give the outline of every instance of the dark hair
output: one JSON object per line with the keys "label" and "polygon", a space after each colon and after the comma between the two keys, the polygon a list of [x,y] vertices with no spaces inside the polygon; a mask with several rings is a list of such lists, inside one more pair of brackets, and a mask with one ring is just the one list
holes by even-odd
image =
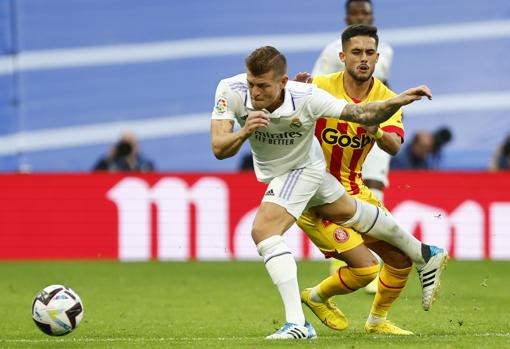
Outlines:
{"label": "dark hair", "polygon": [[285,56],[276,49],[276,48],[269,46],[265,46],[257,49],[250,54],[245,60],[246,67],[252,75],[258,76],[266,73],[270,71],[274,71],[275,77],[284,75],[287,71],[287,62]]}
{"label": "dark hair", "polygon": [[347,14],[348,10],[348,9],[351,3],[360,2],[365,2],[369,4],[370,4],[371,7],[373,7],[373,4],[371,0],[347,0],[345,4],[345,11]]}
{"label": "dark hair", "polygon": [[446,127],[442,127],[433,134],[434,138],[433,154],[434,153],[438,153],[444,145],[448,143],[452,140],[453,136],[451,131]]}
{"label": "dark hair", "polygon": [[379,40],[377,33],[377,28],[374,26],[358,24],[354,24],[349,26],[343,31],[341,36],[342,42],[342,47],[345,47],[347,43],[351,38],[359,36],[368,36],[375,39],[376,43],[376,46],[378,46]]}

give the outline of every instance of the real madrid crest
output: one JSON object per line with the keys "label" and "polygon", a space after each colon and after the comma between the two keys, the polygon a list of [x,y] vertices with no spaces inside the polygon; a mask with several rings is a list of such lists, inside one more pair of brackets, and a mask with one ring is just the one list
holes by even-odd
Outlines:
{"label": "real madrid crest", "polygon": [[301,121],[300,121],[299,117],[293,117],[295,118],[291,119],[290,127],[296,129],[301,127],[302,125]]}

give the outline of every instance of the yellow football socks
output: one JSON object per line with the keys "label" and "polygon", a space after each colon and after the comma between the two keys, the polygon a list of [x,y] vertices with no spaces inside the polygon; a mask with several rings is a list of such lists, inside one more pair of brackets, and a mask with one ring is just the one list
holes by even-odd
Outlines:
{"label": "yellow football socks", "polygon": [[371,311],[372,314],[380,318],[385,318],[394,301],[398,298],[407,281],[412,268],[410,267],[403,269],[399,269],[392,267],[387,264],[384,264],[379,275],[378,290],[375,296]]}
{"label": "yellow football socks", "polygon": [[377,276],[379,269],[379,264],[367,267],[360,268],[344,267],[340,268],[338,272],[334,273],[329,277],[322,281],[317,287],[317,292],[322,299],[325,300],[333,296],[338,295],[351,293],[356,290],[368,284]]}

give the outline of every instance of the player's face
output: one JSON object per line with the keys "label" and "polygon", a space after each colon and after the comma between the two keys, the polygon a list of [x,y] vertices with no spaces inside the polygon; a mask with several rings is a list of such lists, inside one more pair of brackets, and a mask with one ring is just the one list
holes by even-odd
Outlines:
{"label": "player's face", "polygon": [[350,39],[347,44],[340,53],[340,59],[345,65],[345,71],[355,80],[362,82],[371,79],[373,73],[379,56],[377,52],[377,48],[375,39],[368,36],[357,36]]}
{"label": "player's face", "polygon": [[350,3],[348,7],[345,20],[348,25],[359,24],[368,25],[372,25],[373,21],[373,17],[372,8],[369,2],[362,1],[356,1]]}
{"label": "player's face", "polygon": [[247,79],[252,105],[257,110],[267,109],[271,111],[277,108],[281,103],[282,91],[283,91],[288,80],[288,76],[285,74],[282,76],[275,76],[274,71],[272,70],[261,75],[255,76],[247,69]]}

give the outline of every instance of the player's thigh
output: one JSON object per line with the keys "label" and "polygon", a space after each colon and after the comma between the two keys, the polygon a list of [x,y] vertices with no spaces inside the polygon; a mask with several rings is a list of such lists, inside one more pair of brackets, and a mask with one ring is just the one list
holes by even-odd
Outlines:
{"label": "player's thigh", "polygon": [[377,261],[370,252],[363,244],[363,239],[359,233],[349,228],[344,228],[330,221],[320,218],[309,211],[305,211],[298,221],[298,225],[327,258],[332,257],[346,261],[350,266],[357,267],[364,267],[377,264]]}
{"label": "player's thigh", "polygon": [[345,193],[342,196],[333,202],[313,207],[313,211],[319,216],[336,223],[340,224],[348,220],[355,214],[356,210],[356,202],[349,194]]}
{"label": "player's thigh", "polygon": [[299,168],[272,179],[265,193],[255,219],[252,231],[252,237],[256,243],[270,236],[278,234],[281,235],[297,220],[316,193],[322,182],[324,175],[323,169],[307,168]]}
{"label": "player's thigh", "polygon": [[274,203],[268,202],[262,202],[255,217],[252,229],[252,238],[256,244],[273,235],[282,235],[295,222],[295,218],[287,212],[287,210],[283,207]]}
{"label": "player's thigh", "polygon": [[403,252],[399,249],[388,243],[387,242],[375,239],[371,239],[369,240],[365,240],[365,245],[374,252],[382,259],[384,263],[398,269],[402,269],[410,267],[412,263],[411,259]]}
{"label": "player's thigh", "polygon": [[371,251],[370,251],[366,245],[362,244],[347,251],[343,252],[338,256],[335,256],[335,258],[342,260],[346,262],[348,266],[356,268],[369,267],[369,266],[378,265],[378,261]]}
{"label": "player's thigh", "polygon": [[336,178],[329,173],[326,173],[323,181],[317,192],[306,208],[311,210],[321,217],[336,223],[341,223],[346,221],[353,216],[356,210],[356,204],[354,199],[345,192],[345,189]]}

